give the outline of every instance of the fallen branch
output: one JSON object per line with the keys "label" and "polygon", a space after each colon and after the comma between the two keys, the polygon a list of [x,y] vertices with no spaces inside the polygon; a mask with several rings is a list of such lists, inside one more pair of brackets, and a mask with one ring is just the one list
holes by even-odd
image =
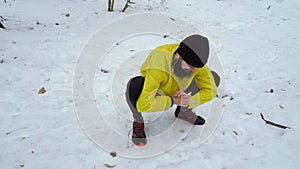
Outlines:
{"label": "fallen branch", "polygon": [[287,129],[292,129],[289,127],[285,126],[269,121],[264,119],[264,117],[262,113],[260,113],[261,117],[266,123],[267,124],[272,125],[279,128],[285,129],[289,128]]}

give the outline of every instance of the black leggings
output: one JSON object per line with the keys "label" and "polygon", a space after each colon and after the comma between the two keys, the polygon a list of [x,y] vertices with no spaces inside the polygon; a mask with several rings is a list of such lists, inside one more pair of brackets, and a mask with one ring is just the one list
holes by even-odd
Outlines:
{"label": "black leggings", "polygon": [[[133,117],[135,121],[139,121],[143,120],[142,114],[136,110],[136,103],[138,99],[143,88],[145,78],[141,76],[136,76],[129,80],[126,90],[126,100],[133,114]],[[185,91],[187,93],[191,92],[191,95],[193,95],[200,91],[196,83],[195,79],[193,79],[190,85]],[[217,86],[218,86],[220,82],[220,78],[218,74],[216,72],[212,71],[211,72],[215,80]]]}

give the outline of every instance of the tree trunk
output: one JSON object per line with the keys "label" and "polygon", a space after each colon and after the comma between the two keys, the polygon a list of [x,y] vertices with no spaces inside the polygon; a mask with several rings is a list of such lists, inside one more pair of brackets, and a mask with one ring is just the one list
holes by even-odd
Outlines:
{"label": "tree trunk", "polygon": [[113,11],[114,5],[114,0],[108,0],[108,10],[109,12]]}

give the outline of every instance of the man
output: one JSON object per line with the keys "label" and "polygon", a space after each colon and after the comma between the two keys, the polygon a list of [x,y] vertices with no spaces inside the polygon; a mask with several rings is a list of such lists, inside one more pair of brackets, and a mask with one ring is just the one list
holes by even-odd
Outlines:
{"label": "man", "polygon": [[208,60],[209,52],[209,43],[207,38],[196,34],[185,38],[181,43],[169,44],[158,47],[151,52],[140,68],[140,75],[131,79],[127,84],[126,97],[127,102],[133,114],[133,127],[132,140],[135,145],[142,146],[147,143],[146,136],[144,129],[144,122],[141,112],[153,112],[166,110],[171,108],[173,104],[177,105],[175,113],[175,117],[186,121],[194,125],[205,125],[205,119],[200,116],[195,114],[192,109],[201,104],[208,102],[216,96],[216,85],[218,85],[220,78],[215,72],[211,72],[206,64]]}

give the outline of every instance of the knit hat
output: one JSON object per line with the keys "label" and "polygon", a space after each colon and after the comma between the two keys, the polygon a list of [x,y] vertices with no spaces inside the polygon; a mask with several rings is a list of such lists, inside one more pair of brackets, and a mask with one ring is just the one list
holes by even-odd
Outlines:
{"label": "knit hat", "polygon": [[209,54],[209,43],[207,38],[200,35],[194,34],[196,35],[192,35],[184,39],[180,44],[176,52],[178,52],[182,59],[190,65],[197,68],[201,68],[202,67],[207,63]]}

